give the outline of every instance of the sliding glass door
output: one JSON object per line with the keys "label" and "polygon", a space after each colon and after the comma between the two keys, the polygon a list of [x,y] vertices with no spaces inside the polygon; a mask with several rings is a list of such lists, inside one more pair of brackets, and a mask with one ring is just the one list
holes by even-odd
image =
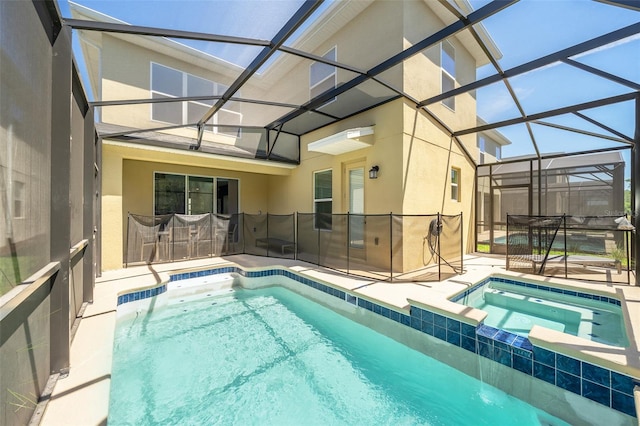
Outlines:
{"label": "sliding glass door", "polygon": [[189,214],[194,215],[208,213],[231,215],[239,212],[239,181],[235,179],[163,173],[156,172],[154,179],[154,215],[171,214]]}

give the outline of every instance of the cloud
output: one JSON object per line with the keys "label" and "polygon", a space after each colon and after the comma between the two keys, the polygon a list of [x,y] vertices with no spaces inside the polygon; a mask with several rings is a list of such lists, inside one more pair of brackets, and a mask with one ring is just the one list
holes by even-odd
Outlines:
{"label": "cloud", "polygon": [[639,33],[632,36],[613,42],[579,54],[572,56],[571,59],[577,59],[586,56],[605,51],[630,43],[640,40],[640,33]]}
{"label": "cloud", "polygon": [[[478,90],[477,114],[488,122],[499,121],[512,118],[520,117],[521,115],[511,95],[503,83],[488,86]],[[530,87],[514,87],[513,89],[518,101],[522,103],[522,100],[527,98],[534,92],[534,88]]]}

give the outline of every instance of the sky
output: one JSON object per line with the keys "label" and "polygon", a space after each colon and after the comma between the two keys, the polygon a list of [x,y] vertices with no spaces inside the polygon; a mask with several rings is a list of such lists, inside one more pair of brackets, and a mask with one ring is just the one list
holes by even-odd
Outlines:
{"label": "sky", "polygon": [[[483,21],[482,24],[501,53],[498,63],[504,71],[540,57],[621,28],[640,22],[640,12],[589,0],[522,0]],[[270,40],[301,4],[302,0],[178,0],[77,0],[80,4],[135,25],[159,27]],[[564,63],[557,63],[535,71],[513,77],[509,81],[525,113],[529,115],[547,110],[632,92],[632,88],[604,79]],[[578,61],[640,84],[640,36],[635,36],[572,58]],[[615,142],[540,125],[531,124],[540,152],[547,153],[580,151],[622,145]],[[504,83],[500,82],[477,90],[478,114],[488,123],[521,116]],[[624,103],[582,111],[588,116],[630,137],[635,135],[634,101]],[[200,42],[191,45],[226,60],[244,66],[248,65],[261,48]],[[503,158],[535,154],[526,126],[522,124],[498,129],[514,143],[503,148]],[[554,124],[615,136],[573,114],[546,119]],[[477,69],[476,80],[496,73],[495,68],[490,64]],[[58,0],[63,16],[70,17],[67,0]],[[478,8],[488,4],[489,0],[470,0],[472,7]],[[317,14],[322,12],[331,2],[326,2]]]}
{"label": "sky", "polygon": [[[632,24],[640,22],[640,13],[594,1],[580,0],[523,0],[484,21],[483,25],[504,54],[499,63],[504,71],[537,58]],[[563,63],[556,63],[541,69],[515,77],[509,80],[526,114],[531,115],[539,112],[626,93],[633,92],[631,88],[607,80]],[[571,58],[578,61],[636,82],[640,84],[640,37],[636,36],[589,53]],[[479,113],[487,122],[503,120],[520,116],[503,83],[478,91]],[[603,121],[607,125],[632,137],[635,127],[633,102],[627,102],[621,105],[599,108],[595,110],[585,110],[586,115]],[[556,123],[601,133],[609,133],[573,115],[548,120]],[[558,132],[567,133],[536,125],[534,133],[542,145],[557,145]],[[583,149],[599,148],[612,142],[588,138],[578,135],[564,135],[573,139]],[[495,69],[490,65],[478,71],[480,77],[495,73]],[[506,135],[523,131],[515,128],[501,130]],[[513,18],[527,16],[526,20]]]}

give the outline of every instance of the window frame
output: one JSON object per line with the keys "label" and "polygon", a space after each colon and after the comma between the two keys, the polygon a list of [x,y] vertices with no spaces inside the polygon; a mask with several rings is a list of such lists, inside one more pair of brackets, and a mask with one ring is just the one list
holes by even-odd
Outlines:
{"label": "window frame", "polygon": [[483,136],[479,134],[478,136],[478,140],[479,160],[479,165],[481,165],[485,163],[486,145],[486,140]]}
{"label": "window frame", "polygon": [[[330,221],[328,227],[322,227],[318,226],[318,222],[316,214],[317,213],[316,206],[318,202],[331,202],[331,214],[333,214],[333,169],[329,168],[325,169],[313,171],[313,185],[312,190],[313,198],[314,230],[329,232],[333,231],[332,230],[332,221]],[[321,173],[325,173],[330,171],[331,175],[331,198],[316,198],[316,189],[317,175]]]}
{"label": "window frame", "polygon": [[156,213],[156,178],[157,174],[180,176],[184,178],[184,199],[185,213],[163,213],[166,214],[182,214],[191,215],[190,193],[192,192],[189,188],[189,178],[202,178],[211,179],[213,187],[212,192],[212,198],[211,213],[216,214],[222,214],[217,211],[217,192],[218,188],[217,184],[219,179],[224,179],[228,181],[234,180],[237,181],[238,200],[238,211],[240,211],[240,179],[234,177],[214,176],[191,174],[177,173],[173,172],[153,171],[153,190],[152,211],[155,216],[162,215]]}
{"label": "window frame", "polygon": [[13,180],[12,185],[13,198],[12,215],[13,219],[21,219],[25,218],[25,213],[26,209],[25,202],[25,189],[26,185],[24,181]]}
{"label": "window frame", "polygon": [[[153,174],[153,186],[152,211],[154,216],[159,216],[167,214],[187,214],[187,200],[186,195],[188,192],[186,175],[184,174],[170,172],[154,171]],[[184,179],[184,203],[185,212],[183,213],[176,212],[168,213],[157,213],[157,174],[167,175],[180,176]]]}
{"label": "window frame", "polygon": [[[441,80],[440,85],[441,89],[441,93],[445,93],[444,87],[444,83],[445,79],[450,79],[452,84],[452,89],[455,89],[457,80],[456,79],[456,50],[452,43],[444,39],[440,44],[440,48],[439,52],[440,56],[440,70],[441,68],[440,77]],[[445,42],[451,49],[453,55],[446,54],[451,57],[453,62],[453,74],[448,70],[444,66],[443,56],[445,52]],[[456,104],[455,100],[455,96],[441,100],[441,104],[453,111],[455,111]],[[450,88],[445,91],[451,90]]]}
{"label": "window frame", "polygon": [[[189,175],[185,175],[186,177],[186,194],[186,198],[185,203],[187,214],[191,215],[195,214],[192,212],[192,193],[200,193],[199,191],[195,191],[191,190],[191,178],[202,179],[206,179],[211,181],[212,188],[211,191],[211,205],[210,209],[212,210],[217,207],[215,202],[217,189],[216,183],[218,178],[213,176]],[[201,213],[195,213],[196,214],[214,213],[211,211],[207,212]]]}
{"label": "window frame", "polygon": [[[333,89],[337,88],[337,67],[320,62],[314,60],[309,66],[309,100],[313,99],[322,93],[326,92],[326,90],[316,94],[313,93],[313,90],[318,87],[322,86],[322,84],[328,81],[333,77]],[[321,78],[317,83],[312,84],[312,80],[313,70],[314,65],[333,67],[333,71],[323,78]],[[322,58],[336,62],[338,57],[337,50],[337,45],[335,45],[322,55]],[[335,96],[320,107],[320,108],[325,106],[337,100]],[[328,54],[334,51],[333,58],[327,57]]]}
{"label": "window frame", "polygon": [[[155,94],[164,97],[175,98],[175,95],[171,95],[158,89],[153,87],[153,72],[154,66],[162,67],[180,73],[182,78],[181,97],[188,97],[188,86],[189,76],[212,84],[212,92],[211,96],[221,96],[229,86],[185,71],[162,64],[158,62],[150,61],[150,83],[149,85],[150,97],[153,98]],[[205,124],[211,126],[211,131],[205,127],[206,132],[237,138],[241,137],[242,131],[241,126],[243,115],[241,112],[221,107],[220,111],[230,114],[239,116],[238,132],[227,132],[222,128],[218,127],[219,123],[218,112]],[[191,104],[209,109],[216,103],[213,99],[211,105],[200,101],[185,101],[181,102],[181,119],[179,125],[188,125],[189,105]],[[177,124],[154,118],[154,109],[155,103],[152,103],[150,110],[150,121],[160,123]]]}
{"label": "window frame", "polygon": [[[450,171],[450,177],[451,199],[452,201],[459,202],[461,201],[461,168],[451,166]],[[456,197],[453,197],[454,189],[455,188]],[[455,175],[456,179],[453,179]]]}

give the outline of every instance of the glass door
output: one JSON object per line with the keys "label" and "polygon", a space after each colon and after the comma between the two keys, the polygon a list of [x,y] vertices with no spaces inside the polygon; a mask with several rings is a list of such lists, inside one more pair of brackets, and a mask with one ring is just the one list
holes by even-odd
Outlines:
{"label": "glass door", "polygon": [[239,240],[240,235],[238,215],[239,209],[239,183],[237,179],[216,178],[216,203],[215,212],[218,214],[229,216],[227,232],[227,250],[235,250],[235,245]]}
{"label": "glass door", "polygon": [[187,201],[188,205],[188,214],[195,215],[203,214],[212,212],[213,202],[213,185],[214,179],[210,177],[204,177],[188,176],[188,182],[189,192]]}
{"label": "glass door", "polygon": [[238,181],[237,179],[216,178],[216,208],[215,212],[219,214],[230,215],[234,215],[239,212]]}
{"label": "glass door", "polygon": [[348,174],[348,198],[350,218],[349,228],[350,230],[349,240],[350,248],[359,249],[364,249],[364,230],[365,226],[364,205],[364,167],[355,167],[347,170]]}

